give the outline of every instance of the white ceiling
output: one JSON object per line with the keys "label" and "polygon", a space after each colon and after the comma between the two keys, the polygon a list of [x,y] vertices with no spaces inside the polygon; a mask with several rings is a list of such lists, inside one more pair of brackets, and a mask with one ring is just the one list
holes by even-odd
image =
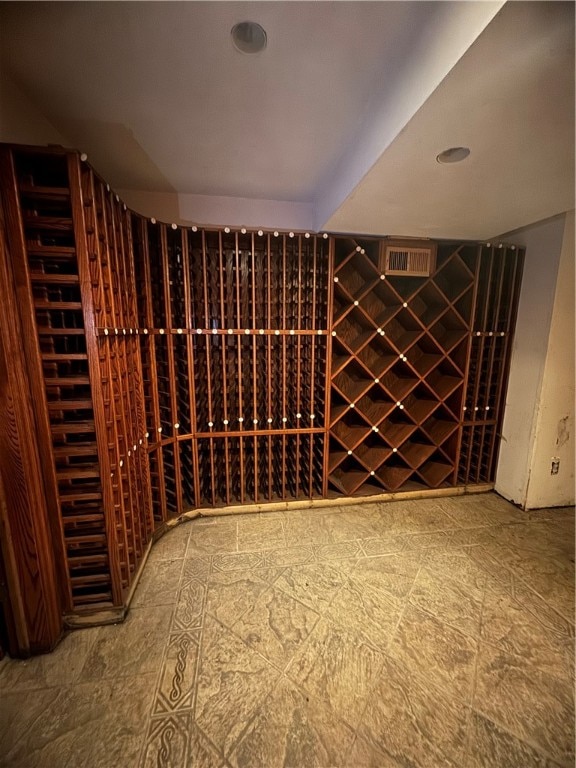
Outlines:
{"label": "white ceiling", "polygon": [[[416,236],[486,238],[574,207],[574,3],[566,2],[440,2],[327,2],[12,2],[0,3],[0,62],[10,77],[71,144],[87,152],[98,171],[129,200],[159,192],[178,199],[181,219],[219,224],[217,201],[243,201],[242,220],[251,201],[262,226],[278,226],[270,200],[289,207],[316,229]],[[234,50],[229,33],[236,21],[257,20],[268,32],[268,48],[251,57]],[[442,166],[434,160],[440,150],[463,143],[473,150],[462,165]],[[233,209],[219,206],[224,217]]]}

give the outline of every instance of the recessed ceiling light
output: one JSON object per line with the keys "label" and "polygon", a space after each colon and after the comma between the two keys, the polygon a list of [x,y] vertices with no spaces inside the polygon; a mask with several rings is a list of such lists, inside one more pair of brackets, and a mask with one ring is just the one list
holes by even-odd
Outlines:
{"label": "recessed ceiling light", "polygon": [[255,54],[260,52],[266,48],[267,42],[267,37],[266,32],[261,25],[250,21],[245,21],[235,25],[231,31],[232,40],[236,49],[243,53],[250,54]]}
{"label": "recessed ceiling light", "polygon": [[470,154],[470,149],[466,147],[454,147],[446,150],[437,155],[436,160],[440,163],[455,163],[460,162],[467,158]]}

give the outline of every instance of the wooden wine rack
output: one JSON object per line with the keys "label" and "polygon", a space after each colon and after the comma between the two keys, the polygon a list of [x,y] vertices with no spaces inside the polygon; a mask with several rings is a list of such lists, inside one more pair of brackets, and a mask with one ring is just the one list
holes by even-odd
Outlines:
{"label": "wooden wine rack", "polygon": [[[523,254],[514,248],[462,243],[432,243],[429,276],[387,273],[381,240],[356,236],[183,227],[154,221],[130,211],[79,154],[58,148],[0,146],[2,209],[0,255],[9,250],[10,262],[0,274],[13,306],[13,333],[22,328],[23,368],[31,394],[31,406],[22,394],[22,412],[31,407],[35,420],[34,451],[42,468],[36,491],[43,495],[50,534],[58,604],[68,616],[125,607],[137,570],[152,540],[170,520],[192,509],[479,484],[493,482]],[[0,409],[12,413],[12,403],[0,391]]]}
{"label": "wooden wine rack", "polygon": [[472,331],[468,374],[463,409],[462,441],[460,451],[457,480],[462,485],[494,481],[495,476],[512,340],[515,324],[524,256],[524,252],[512,246],[485,245],[481,247],[477,281],[477,294]]}
{"label": "wooden wine rack", "polygon": [[383,273],[379,261],[379,241],[362,239],[337,239],[335,249],[332,346],[329,482],[335,490],[350,495],[362,489],[363,493],[439,487],[456,481],[463,394],[476,281],[477,247],[466,245],[439,245],[435,272],[430,277],[390,276]]}
{"label": "wooden wine rack", "polygon": [[134,214],[132,219],[139,291],[141,296],[139,324],[143,327],[145,388],[152,433],[157,439],[150,446],[155,518],[160,521],[191,508],[322,496],[325,492],[323,473],[324,444],[326,431],[325,392],[328,341],[327,308],[328,238],[299,234],[183,229],[141,219]]}

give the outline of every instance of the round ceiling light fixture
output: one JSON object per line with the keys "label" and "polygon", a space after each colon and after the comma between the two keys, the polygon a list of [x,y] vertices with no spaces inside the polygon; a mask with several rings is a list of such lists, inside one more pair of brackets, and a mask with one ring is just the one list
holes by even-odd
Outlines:
{"label": "round ceiling light fixture", "polygon": [[255,54],[264,50],[267,45],[267,36],[266,32],[262,26],[255,22],[249,21],[245,21],[237,24],[231,29],[231,34],[234,45],[240,52],[247,54]]}
{"label": "round ceiling light fixture", "polygon": [[460,162],[467,158],[470,154],[470,149],[466,147],[454,147],[445,150],[436,156],[437,163],[447,164],[445,163],[455,163]]}

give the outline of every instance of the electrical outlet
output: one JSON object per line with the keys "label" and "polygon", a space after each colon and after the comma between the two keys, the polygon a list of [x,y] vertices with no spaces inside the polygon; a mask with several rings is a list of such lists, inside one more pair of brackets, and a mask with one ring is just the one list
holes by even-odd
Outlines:
{"label": "electrical outlet", "polygon": [[560,461],[559,457],[554,457],[552,458],[551,467],[551,475],[557,475],[559,471],[559,467]]}

